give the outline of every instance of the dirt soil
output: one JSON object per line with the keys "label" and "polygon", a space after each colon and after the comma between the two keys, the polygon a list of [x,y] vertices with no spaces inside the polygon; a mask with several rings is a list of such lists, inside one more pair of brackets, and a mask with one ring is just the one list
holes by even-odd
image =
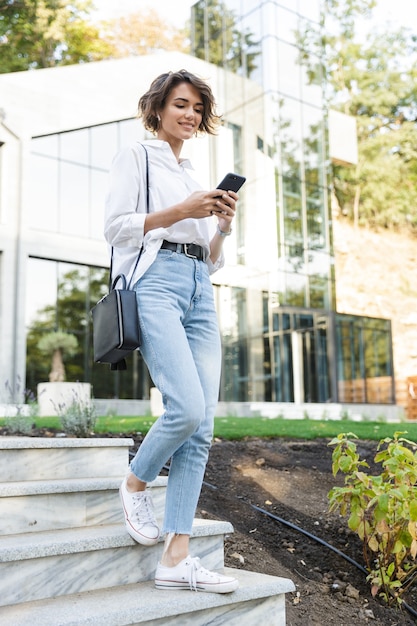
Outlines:
{"label": "dirt soil", "polygon": [[[212,447],[199,504],[198,517],[230,521],[235,531],[225,539],[225,565],[287,578],[294,582],[297,591],[286,595],[286,626],[411,626],[417,624],[417,584],[403,597],[410,609],[388,608],[381,600],[372,598],[366,576],[357,565],[364,566],[361,541],[348,529],[346,520],[336,513],[328,511],[328,493],[333,486],[343,484],[344,476],[333,478],[331,470],[331,449],[328,439],[313,440],[275,438],[270,439],[252,438],[241,441],[216,440]],[[360,441],[357,445],[358,454],[370,464],[370,473],[381,473],[373,464],[377,442]],[[130,437],[136,442],[130,451],[133,455],[142,439],[140,435],[106,435]],[[55,436],[56,433],[34,431],[32,436]],[[279,519],[273,519],[253,507],[258,507]],[[0,435],[8,435],[7,430],[0,428]]]}
{"label": "dirt soil", "polygon": [[[348,529],[346,520],[335,513],[328,513],[328,491],[337,484],[343,484],[343,476],[335,479],[331,472],[331,450],[326,439],[311,441],[278,439],[251,439],[240,442],[216,441],[212,448],[200,501],[200,515],[230,521],[236,530],[225,542],[226,565],[288,578],[294,582],[297,591],[286,596],[287,626],[352,626],[356,624],[370,624],[374,626],[408,626],[417,623],[417,616],[404,609],[391,609],[377,599],[372,598],[366,576],[359,568],[319,542],[283,523],[275,520],[254,509],[254,505],[332,546],[360,565],[364,565],[361,541]],[[377,442],[359,442],[358,451],[371,465],[376,452]],[[408,592],[406,603],[417,612],[417,587]]]}
{"label": "dirt soil", "polygon": [[[234,533],[225,538],[225,562],[227,566],[288,578],[294,582],[296,591],[286,595],[286,626],[349,626],[369,624],[373,626],[411,626],[417,624],[417,586],[410,589],[404,600],[411,610],[391,608],[378,599],[372,597],[366,575],[357,565],[364,567],[361,541],[348,529],[347,521],[338,514],[329,512],[328,493],[333,486],[344,484],[344,476],[333,477],[331,469],[332,451],[328,439],[313,440],[274,438],[270,439],[251,438],[241,441],[215,440],[212,446],[197,513],[199,517],[229,521],[234,526]],[[380,466],[375,466],[373,460],[377,450],[377,441],[361,441],[356,445],[360,457],[369,463],[369,473],[380,474]],[[142,439],[132,434],[135,444],[130,451],[133,455]],[[260,508],[279,519],[274,519],[253,507]]]}

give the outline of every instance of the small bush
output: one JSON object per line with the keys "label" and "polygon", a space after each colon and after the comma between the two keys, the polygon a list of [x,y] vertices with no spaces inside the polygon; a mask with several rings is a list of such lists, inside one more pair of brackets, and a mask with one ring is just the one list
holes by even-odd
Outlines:
{"label": "small bush", "polygon": [[341,433],[328,444],[335,446],[332,456],[334,476],[340,471],[346,475],[344,487],[335,487],[329,492],[330,510],[338,509],[343,516],[349,515],[348,527],[357,534],[363,543],[364,557],[373,596],[380,595],[389,605],[402,603],[401,597],[417,576],[417,445],[395,433],[393,438],[387,438],[380,440],[374,463],[381,463],[382,469],[380,475],[369,475],[360,468],[370,468],[366,461],[360,459],[354,442],[349,439],[357,436],[352,433]]}
{"label": "small bush", "polygon": [[[7,413],[5,417],[5,425],[10,433],[22,435],[29,435],[33,429],[34,423],[34,419],[38,414],[38,406],[35,395],[30,389],[21,389],[22,386],[20,378],[18,376],[16,388],[16,393],[23,396],[23,402],[15,404],[11,402]],[[5,387],[11,399],[13,398],[13,391],[9,381],[6,380]]]}
{"label": "small bush", "polygon": [[81,402],[75,398],[70,404],[63,404],[56,407],[58,415],[62,428],[67,434],[82,438],[88,437],[93,434],[97,418],[95,407],[92,402]]}
{"label": "small bush", "polygon": [[5,416],[5,425],[11,434],[25,435],[29,435],[32,431],[34,424],[32,416],[28,414],[22,413],[18,413],[12,416]]}

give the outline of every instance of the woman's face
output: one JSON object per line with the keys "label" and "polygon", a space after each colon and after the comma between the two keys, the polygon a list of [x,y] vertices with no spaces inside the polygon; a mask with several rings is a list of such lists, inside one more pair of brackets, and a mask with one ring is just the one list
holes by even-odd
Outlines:
{"label": "woman's face", "polygon": [[183,82],[173,88],[168,97],[164,108],[159,112],[160,120],[160,125],[157,135],[158,139],[165,140],[171,144],[181,142],[192,137],[197,131],[201,123],[204,109],[203,100],[199,91],[188,82]]}

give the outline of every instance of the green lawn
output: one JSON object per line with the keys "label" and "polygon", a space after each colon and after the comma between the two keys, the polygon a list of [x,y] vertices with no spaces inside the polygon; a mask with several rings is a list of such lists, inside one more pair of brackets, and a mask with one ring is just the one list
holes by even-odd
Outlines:
{"label": "green lawn", "polygon": [[395,432],[407,432],[407,438],[417,441],[417,423],[402,423],[392,424],[377,422],[362,422],[327,420],[292,419],[244,418],[215,418],[215,436],[226,439],[241,439],[247,436],[301,438],[305,439],[326,438],[332,438],[341,433],[353,433],[360,439],[378,440],[388,437],[392,437]]}
{"label": "green lawn", "polygon": [[[215,421],[214,433],[215,437],[231,440],[238,440],[247,437],[280,437],[309,439],[322,438],[332,438],[343,432],[344,433],[352,432],[360,439],[378,440],[388,437],[392,437],[395,432],[406,432],[409,440],[417,441],[417,422],[386,423],[365,421],[357,422],[346,420],[316,420],[304,419],[290,420],[279,418],[274,419],[257,417],[246,418],[226,417],[217,417]],[[106,416],[97,418],[95,433],[102,433],[108,432],[126,434],[139,432],[146,434],[156,419],[148,416],[128,416],[124,417],[116,416]],[[57,417],[35,418],[36,427],[60,429],[60,423]],[[0,425],[4,423],[4,419],[0,419]]]}

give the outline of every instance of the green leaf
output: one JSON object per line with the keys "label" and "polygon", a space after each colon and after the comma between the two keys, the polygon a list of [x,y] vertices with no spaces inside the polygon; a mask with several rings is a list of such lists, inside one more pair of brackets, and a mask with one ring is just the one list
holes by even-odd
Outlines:
{"label": "green leaf", "polygon": [[354,531],[358,530],[358,528],[362,520],[362,516],[357,512],[355,511],[351,513],[351,514],[348,521],[348,525],[351,530]]}
{"label": "green leaf", "polygon": [[346,455],[342,455],[339,461],[339,465],[340,469],[343,473],[345,473],[349,472],[352,466],[352,460],[350,457]]}
{"label": "green leaf", "polygon": [[389,502],[389,495],[387,494],[382,494],[378,499],[378,507],[381,512],[386,513],[388,512]]}
{"label": "green leaf", "polygon": [[410,520],[414,522],[417,522],[417,499],[412,499],[409,504],[409,508]]}

